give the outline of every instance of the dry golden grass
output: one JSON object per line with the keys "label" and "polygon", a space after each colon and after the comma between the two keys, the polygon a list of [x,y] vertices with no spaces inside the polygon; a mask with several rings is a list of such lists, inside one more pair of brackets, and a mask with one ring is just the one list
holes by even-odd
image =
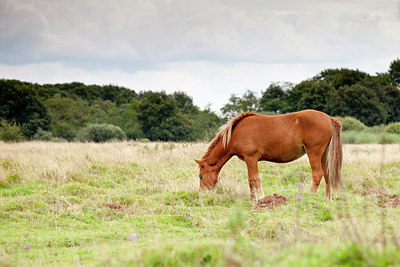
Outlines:
{"label": "dry golden grass", "polygon": [[[271,263],[271,251],[277,254],[277,263],[287,258],[280,251],[296,250],[298,244],[318,245],[325,244],[327,248],[337,247],[346,242],[379,247],[393,239],[392,245],[400,240],[399,208],[382,208],[378,195],[374,193],[365,195],[366,190],[392,195],[400,193],[400,145],[344,145],[343,191],[331,203],[324,200],[325,183],[321,182],[318,194],[308,194],[311,184],[311,170],[306,156],[294,162],[286,164],[260,163],[260,170],[265,194],[278,193],[288,198],[289,203],[272,211],[252,212],[250,203],[246,164],[235,157],[222,169],[219,184],[215,190],[197,194],[199,185],[198,169],[194,159],[200,159],[207,148],[207,143],[120,142],[99,144],[91,143],[62,143],[40,142],[0,143],[0,218],[7,226],[0,234],[0,255],[6,251],[11,262],[18,263],[22,256],[28,266],[30,256],[36,264],[53,262],[57,263],[70,262],[78,265],[83,263],[97,265],[101,251],[90,251],[87,261],[78,257],[80,250],[96,247],[107,252],[100,259],[120,265],[122,260],[135,261],[141,255],[150,256],[154,249],[163,257],[171,257],[175,253],[185,255],[188,245],[195,253],[199,245],[204,251],[211,242],[215,248],[222,247],[226,255],[234,254],[244,265],[248,252],[255,257],[247,262],[255,264],[259,260]],[[29,244],[38,248],[35,254],[18,241],[20,235],[27,232],[34,237]],[[131,255],[132,244],[127,241],[132,233],[137,233],[139,248]],[[253,250],[253,243],[263,248],[259,250]],[[329,258],[332,251],[328,249],[324,256]],[[49,243],[56,244],[54,248],[48,248]],[[179,244],[174,248],[169,248],[170,244]],[[298,260],[304,257],[300,254],[296,255]],[[234,241],[237,247],[231,248]],[[302,187],[297,187],[300,180]],[[70,246],[76,243],[76,248]]]}
{"label": "dry golden grass", "polygon": [[[163,190],[170,191],[186,190],[195,192],[198,188],[198,173],[197,166],[193,159],[201,158],[207,147],[208,143],[155,143],[121,142],[97,144],[93,143],[60,143],[38,142],[5,143],[0,141],[0,181],[4,181],[11,174],[18,174],[22,180],[48,180],[54,182],[62,183],[72,179],[83,179],[89,169],[95,166],[111,166],[128,169],[137,166],[145,168],[148,175],[147,179],[153,179],[154,183],[163,181]],[[400,162],[400,144],[387,145],[370,144],[366,145],[344,145],[344,180],[364,180],[363,171],[368,170],[375,180],[375,172],[382,172],[383,168],[389,164]],[[247,170],[245,164],[236,158],[232,158],[223,169],[221,173],[221,186],[235,191],[239,194],[243,194],[243,186],[247,191]],[[266,163],[264,162],[260,164],[260,169],[279,168],[280,164]],[[307,165],[308,160],[306,156],[287,165]],[[171,172],[182,172],[174,180],[170,180]],[[310,179],[306,179],[304,183],[311,183]],[[372,168],[374,172],[370,172]]]}

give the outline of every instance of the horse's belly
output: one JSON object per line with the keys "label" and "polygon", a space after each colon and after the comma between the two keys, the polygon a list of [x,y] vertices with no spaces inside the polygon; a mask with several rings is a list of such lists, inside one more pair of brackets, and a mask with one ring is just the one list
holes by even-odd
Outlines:
{"label": "horse's belly", "polygon": [[262,155],[260,159],[261,160],[279,163],[284,163],[293,161],[301,157],[305,154],[305,149],[301,146],[297,146],[295,147],[286,147],[282,149],[274,149],[266,150]]}

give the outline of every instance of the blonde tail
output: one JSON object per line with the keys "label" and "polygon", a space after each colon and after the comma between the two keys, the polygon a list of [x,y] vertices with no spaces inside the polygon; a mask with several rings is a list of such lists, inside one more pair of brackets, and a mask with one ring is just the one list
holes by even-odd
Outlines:
{"label": "blonde tail", "polygon": [[342,126],[339,120],[332,118],[332,123],[334,127],[333,133],[330,141],[327,159],[327,169],[329,176],[330,185],[336,195],[341,186],[342,164],[343,156],[342,145],[340,135]]}

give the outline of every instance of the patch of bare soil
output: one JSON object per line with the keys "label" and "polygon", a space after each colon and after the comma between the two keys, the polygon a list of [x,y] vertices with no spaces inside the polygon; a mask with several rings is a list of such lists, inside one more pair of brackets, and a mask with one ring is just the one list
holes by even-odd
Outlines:
{"label": "patch of bare soil", "polygon": [[362,195],[366,196],[364,195],[374,194],[378,195],[382,194],[387,190],[380,188],[366,188],[362,193]]}
{"label": "patch of bare soil", "polygon": [[267,195],[260,199],[258,201],[254,209],[257,210],[262,210],[266,208],[274,210],[277,206],[285,205],[289,202],[287,198],[283,196],[276,193],[275,193],[271,195]]}
{"label": "patch of bare soil", "polygon": [[400,195],[395,195],[381,194],[379,195],[378,196],[378,205],[381,207],[387,208],[394,207],[400,207]]}
{"label": "patch of bare soil", "polygon": [[375,194],[377,196],[378,200],[378,206],[385,208],[392,207],[400,207],[400,195],[391,195],[384,193],[387,191],[386,190],[378,188],[366,188],[362,194],[363,195]]}
{"label": "patch of bare soil", "polygon": [[116,210],[123,210],[127,209],[127,206],[125,205],[120,204],[116,203],[111,203],[103,205],[105,207]]}

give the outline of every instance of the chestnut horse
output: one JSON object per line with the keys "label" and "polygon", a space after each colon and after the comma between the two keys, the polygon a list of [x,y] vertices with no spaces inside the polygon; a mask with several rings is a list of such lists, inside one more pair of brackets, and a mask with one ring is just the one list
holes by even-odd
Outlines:
{"label": "chestnut horse", "polygon": [[201,160],[196,160],[200,167],[200,191],[213,188],[218,181],[219,171],[229,159],[235,155],[246,163],[248,171],[248,178],[252,202],[256,202],[255,190],[259,199],[264,196],[258,169],[258,161],[267,161],[279,163],[286,163],[297,159],[307,153],[312,171],[312,183],[311,192],[316,193],[323,175],[326,183],[326,199],[332,201],[331,194],[331,186],[336,194],[341,183],[342,159],[342,146],[340,136],[342,126],[339,120],[333,118],[322,112],[311,110],[272,116],[262,115],[252,112],[245,112],[232,119],[228,123],[221,127],[215,138],[211,142],[207,151]]}

